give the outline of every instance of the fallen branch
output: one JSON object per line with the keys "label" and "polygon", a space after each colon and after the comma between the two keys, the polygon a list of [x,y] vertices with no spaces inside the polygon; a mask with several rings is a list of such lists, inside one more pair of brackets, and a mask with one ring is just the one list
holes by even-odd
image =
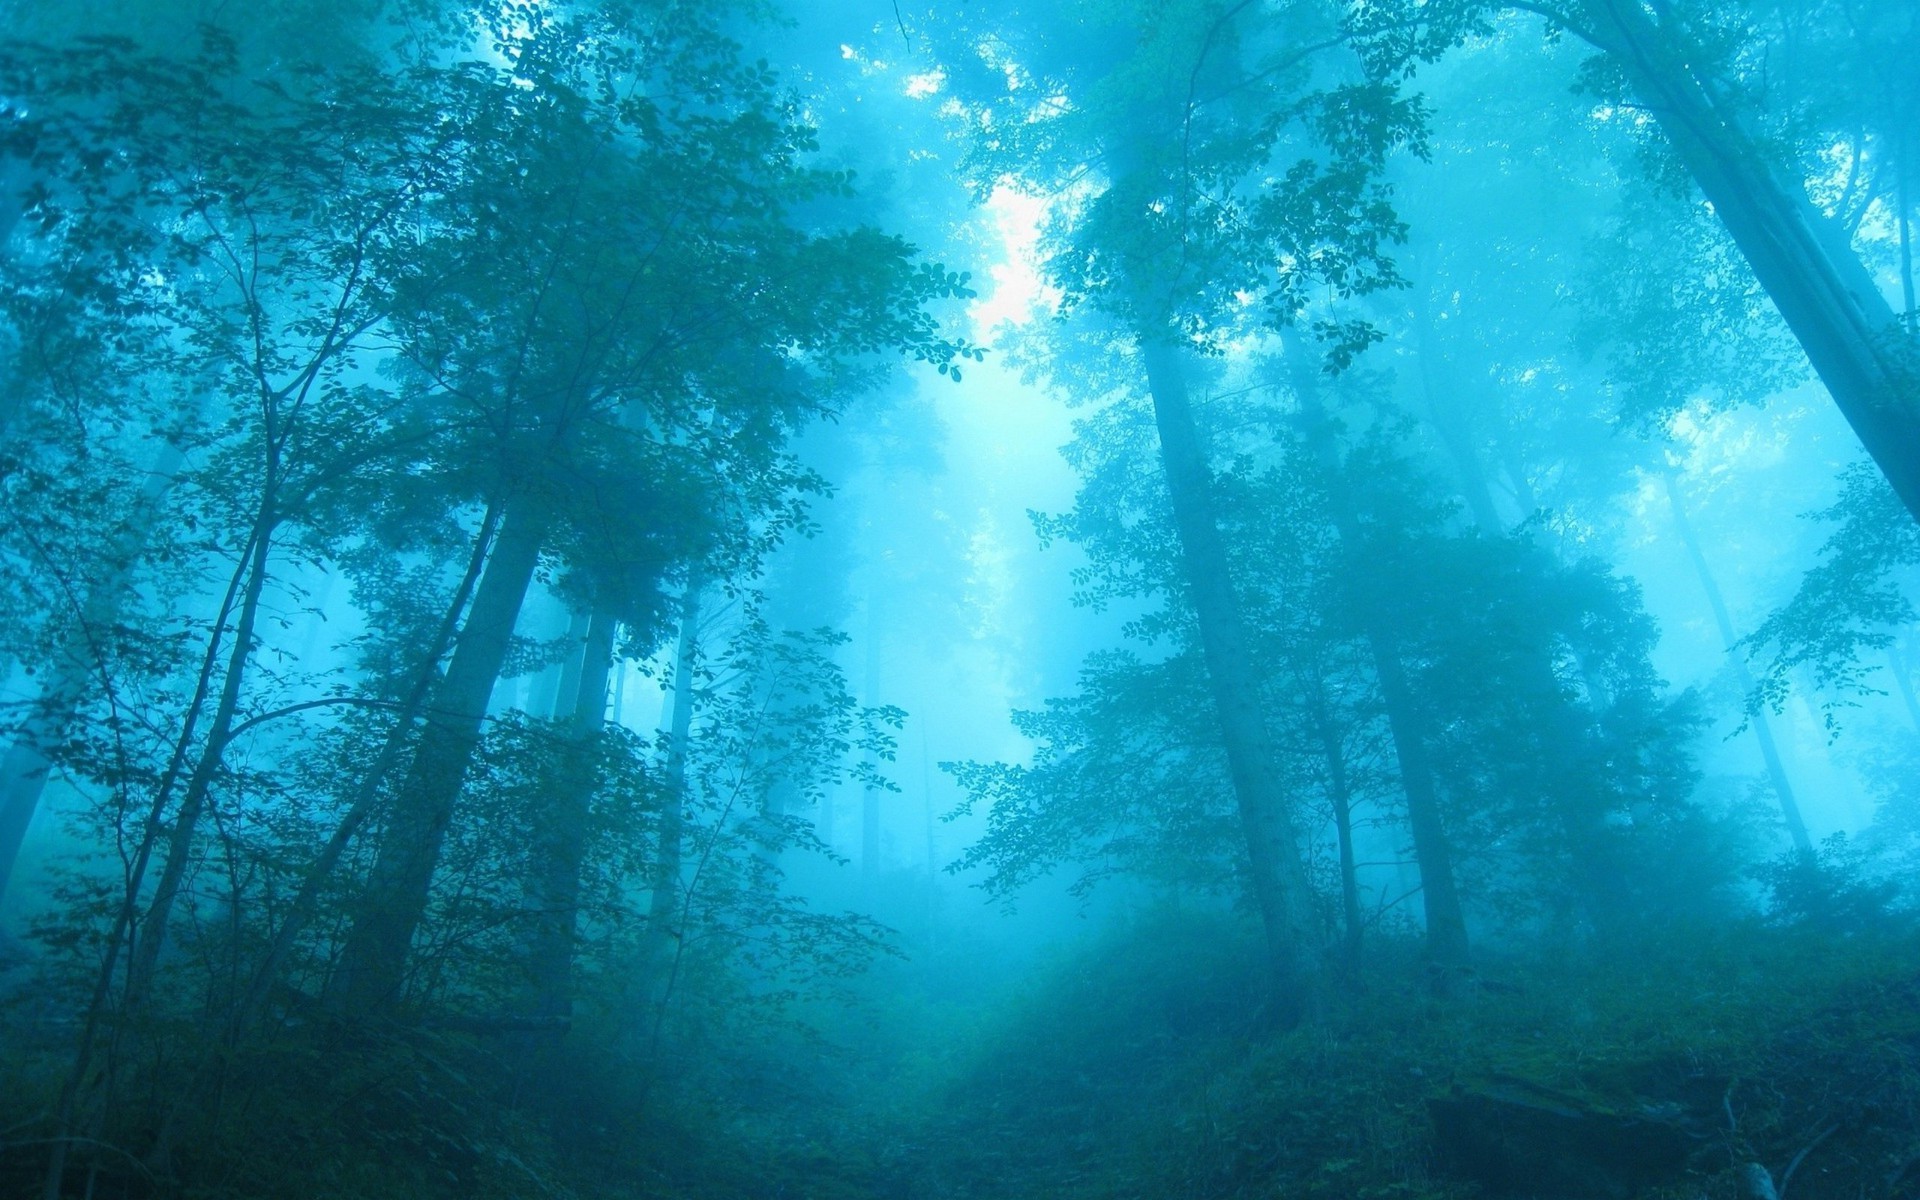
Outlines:
{"label": "fallen branch", "polygon": [[1840,1124],[1834,1123],[1819,1133],[1795,1155],[1783,1173],[1780,1182],[1778,1191],[1780,1200],[1784,1200],[1792,1178],[1797,1170],[1810,1153],[1829,1137],[1838,1130]]}

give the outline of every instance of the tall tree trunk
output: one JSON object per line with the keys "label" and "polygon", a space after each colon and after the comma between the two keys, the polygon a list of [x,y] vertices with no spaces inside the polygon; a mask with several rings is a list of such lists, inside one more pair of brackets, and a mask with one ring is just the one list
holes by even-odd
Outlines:
{"label": "tall tree trunk", "polygon": [[1144,336],[1139,340],[1159,434],[1163,469],[1173,509],[1190,599],[1195,611],[1221,738],[1225,749],[1247,847],[1252,889],[1263,921],[1272,986],[1272,1015],[1283,1024],[1295,1024],[1316,1006],[1320,970],[1313,929],[1312,898],[1289,803],[1279,779],[1239,603],[1213,509],[1211,472],[1190,409],[1182,350]]}
{"label": "tall tree trunk", "polygon": [[130,960],[127,991],[129,1007],[138,1005],[152,979],[168,930],[171,913],[192,856],[192,845],[201,813],[225,759],[253,646],[259,608],[267,577],[277,519],[272,515],[270,502],[264,502],[258,516],[252,541],[248,579],[235,615],[233,637],[220,692],[200,754],[189,777],[166,842],[164,862],[148,912],[140,924]]}
{"label": "tall tree trunk", "polygon": [[572,968],[591,803],[596,782],[593,760],[603,727],[617,621],[609,614],[595,611],[588,620],[580,662],[566,673],[574,686],[567,703],[565,760],[559,784],[538,816],[531,847],[532,863],[526,896],[533,913],[527,960],[530,983],[531,1017],[563,1023],[572,1017]]}
{"label": "tall tree trunk", "polygon": [[1451,860],[1451,852],[1417,705],[1405,675],[1395,638],[1377,623],[1369,638],[1408,807],[1408,822],[1421,875],[1427,951],[1436,990],[1447,991],[1452,976],[1466,969],[1470,962],[1469,942]]}
{"label": "tall tree trunk", "polygon": [[681,931],[676,928],[681,906],[685,802],[689,786],[688,759],[695,695],[695,676],[703,582],[697,575],[689,580],[683,595],[677,639],[661,809],[642,956],[643,998],[655,1042],[661,1027]]}
{"label": "tall tree trunk", "polygon": [[1413,330],[1415,334],[1417,367],[1428,419],[1455,466],[1456,479],[1475,525],[1490,537],[1502,532],[1502,525],[1475,443],[1471,423],[1459,400],[1462,389],[1450,356],[1442,350],[1431,312],[1431,289],[1425,279],[1414,281]]}
{"label": "tall tree trunk", "polygon": [[[1444,992],[1470,962],[1470,949],[1431,761],[1428,755],[1420,707],[1407,680],[1397,638],[1387,622],[1368,614],[1361,623],[1371,652],[1398,764],[1416,860],[1420,871],[1427,954],[1435,990]],[[1285,341],[1295,391],[1317,460],[1327,477],[1332,521],[1343,545],[1351,552],[1363,551],[1364,543],[1328,419],[1322,407],[1310,357],[1294,337]]]}
{"label": "tall tree trunk", "polygon": [[413,937],[426,911],[430,887],[454,807],[539,556],[545,530],[543,523],[525,512],[507,512],[444,678],[435,690],[416,753],[381,836],[362,902],[347,935],[338,972],[328,989],[331,999],[363,1013],[391,1006],[401,997]]}
{"label": "tall tree trunk", "polygon": [[182,1119],[196,1098],[204,1094],[224,1065],[225,1057],[265,1006],[294,947],[318,913],[321,893],[351,842],[373,812],[386,782],[401,762],[437,677],[440,663],[452,645],[479,578],[498,524],[499,508],[490,506],[476,535],[466,570],[449,603],[432,642],[425,650],[382,747],[357,784],[342,818],[303,876],[300,887],[248,983],[203,1040],[202,1057],[188,1085],[180,1090],[156,1133],[147,1160],[162,1165],[168,1161]]}
{"label": "tall tree trunk", "polygon": [[[1753,694],[1754,686],[1730,614],[1689,520],[1679,490],[1675,471],[1667,469],[1662,474],[1674,524],[1705,594],[1743,697]],[[1762,707],[1750,713],[1750,721],[1773,789],[1792,842],[1799,852],[1810,855],[1814,849],[1793,789],[1775,743],[1766,711]]]}
{"label": "tall tree trunk", "polygon": [[1888,666],[1915,734],[1920,734],[1920,696],[1916,696],[1908,661],[1902,654],[1897,644],[1890,644],[1887,649]]}
{"label": "tall tree trunk", "polygon": [[1610,56],[1657,121],[1794,335],[1841,412],[1911,514],[1920,520],[1920,396],[1916,396],[1916,340],[1903,329],[1845,234],[1813,206],[1800,183],[1783,178],[1742,124],[1727,97],[1693,70],[1684,35],[1656,22],[1636,0],[1578,0],[1567,26]]}
{"label": "tall tree trunk", "polygon": [[1315,734],[1320,743],[1328,774],[1328,794],[1333,813],[1337,839],[1344,933],[1344,965],[1351,978],[1360,966],[1364,928],[1353,838],[1351,787],[1344,746],[1323,692],[1315,680],[1309,702]]}
{"label": "tall tree trunk", "polygon": [[[108,571],[91,585],[58,648],[50,677],[0,761],[0,899],[4,897],[21,848],[46,786],[53,756],[68,734],[77,710],[97,686],[102,649],[94,640],[115,623],[127,598],[133,566],[152,533],[164,499],[174,485],[186,456],[180,443],[169,439],[156,456],[142,485],[136,509],[123,524],[107,550]],[[196,427],[206,402],[205,390],[195,389],[185,424]]]}
{"label": "tall tree trunk", "polygon": [[[869,781],[862,787],[861,820],[861,883],[870,900],[878,879],[881,856],[881,791]],[[866,609],[865,664],[862,703],[869,707],[878,707],[882,657],[881,651],[878,588],[877,582],[870,587]],[[868,767],[875,766],[869,754]]]}
{"label": "tall tree trunk", "polygon": [[[1492,503],[1492,489],[1480,450],[1470,438],[1447,435],[1444,427],[1460,420],[1457,396],[1461,384],[1429,310],[1423,305],[1415,309],[1415,326],[1421,362],[1420,378],[1425,405],[1453,464],[1474,526],[1486,537],[1500,537],[1504,531]],[[1541,737],[1541,758],[1559,764],[1562,777],[1579,772],[1576,756],[1582,739],[1578,724],[1560,686],[1554,664],[1547,655],[1525,664],[1525,676],[1541,704],[1536,727]],[[1592,820],[1561,819],[1575,867],[1575,881],[1597,920],[1617,902],[1617,894],[1607,869],[1580,851],[1605,829],[1600,814],[1591,814]],[[1539,508],[1528,481],[1528,470],[1510,445],[1506,467],[1516,501],[1524,513],[1534,513]],[[1597,710],[1604,708],[1601,685],[1582,663]]]}

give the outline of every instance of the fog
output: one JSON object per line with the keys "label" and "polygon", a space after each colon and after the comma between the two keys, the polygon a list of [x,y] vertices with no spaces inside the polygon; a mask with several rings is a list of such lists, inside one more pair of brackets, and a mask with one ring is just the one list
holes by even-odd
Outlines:
{"label": "fog", "polygon": [[0,3],[0,1048],[0,1191],[60,1197],[1213,1198],[1851,1198],[1920,1195],[1918,639],[1920,379],[1911,224],[1920,213],[1920,11],[1907,3],[1076,0],[1051,5],[348,0]]}

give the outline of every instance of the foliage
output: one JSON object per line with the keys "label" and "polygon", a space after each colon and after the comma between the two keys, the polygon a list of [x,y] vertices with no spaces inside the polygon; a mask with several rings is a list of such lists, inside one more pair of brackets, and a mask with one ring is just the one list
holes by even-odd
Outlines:
{"label": "foliage", "polygon": [[1890,909],[1901,890],[1899,882],[1877,874],[1873,861],[1842,832],[1830,836],[1811,855],[1795,851],[1755,868],[1754,875],[1769,892],[1772,919],[1780,923],[1822,931],[1832,936],[1846,937],[1887,925],[1893,919]]}
{"label": "foliage", "polygon": [[1841,475],[1841,494],[1832,506],[1809,515],[1839,525],[1819,550],[1822,561],[1807,573],[1792,598],[1770,616],[1744,641],[1749,652],[1772,651],[1749,704],[1782,710],[1797,672],[1810,672],[1820,692],[1828,731],[1838,735],[1838,709],[1856,704],[1858,696],[1876,694],[1871,681],[1879,666],[1862,660],[1869,651],[1885,651],[1894,644],[1894,631],[1914,621],[1914,609],[1902,585],[1902,574],[1920,562],[1920,534],[1882,477],[1866,463],[1855,463]]}

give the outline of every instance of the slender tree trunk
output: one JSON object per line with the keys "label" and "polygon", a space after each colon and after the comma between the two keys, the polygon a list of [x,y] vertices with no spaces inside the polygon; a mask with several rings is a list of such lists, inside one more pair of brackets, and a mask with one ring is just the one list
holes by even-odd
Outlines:
{"label": "slender tree trunk", "polygon": [[1903,329],[1845,234],[1812,205],[1800,184],[1782,177],[1741,124],[1730,103],[1693,70],[1681,36],[1654,20],[1636,0],[1578,0],[1571,28],[1611,57],[1658,123],[1806,353],[1810,363],[1862,443],[1910,512],[1920,519],[1920,397],[1916,396],[1915,339]]}
{"label": "slender tree trunk", "polygon": [[1342,898],[1345,967],[1351,978],[1360,966],[1364,928],[1353,839],[1351,788],[1344,746],[1325,699],[1315,685],[1315,693],[1309,700],[1315,732],[1320,743],[1328,774],[1328,791],[1336,830]]}
{"label": "slender tree trunk", "polygon": [[[1470,949],[1431,761],[1428,754],[1419,705],[1408,682],[1394,631],[1382,620],[1368,614],[1362,623],[1375,667],[1407,805],[1408,824],[1420,873],[1427,952],[1435,990],[1446,992],[1454,976],[1470,966]],[[1319,464],[1327,476],[1332,520],[1343,545],[1351,552],[1361,552],[1365,544],[1356,524],[1354,508],[1307,355],[1291,337],[1287,344],[1294,388]],[[1462,471],[1470,481],[1478,476]]]}
{"label": "slender tree trunk", "polygon": [[151,981],[167,934],[171,913],[192,855],[192,843],[211,788],[224,762],[253,646],[259,608],[267,577],[276,522],[267,504],[263,504],[254,535],[248,581],[237,610],[231,647],[220,692],[202,750],[189,779],[167,840],[164,862],[149,910],[141,923],[130,962],[127,991],[129,1007],[138,1005]]}
{"label": "slender tree trunk", "polygon": [[[543,715],[557,721],[570,721],[585,698],[581,689],[583,673],[593,670],[594,650],[590,643],[595,631],[594,621],[596,614],[587,610],[578,610],[570,613],[567,632],[564,636],[564,656],[558,665],[557,690],[549,712]],[[604,714],[604,695],[599,708],[595,710],[595,733]],[[607,651],[610,673],[611,645],[609,641]],[[604,632],[611,638],[613,629],[609,626]]]}
{"label": "slender tree trunk", "polygon": [[1470,423],[1459,402],[1461,387],[1449,356],[1440,347],[1430,309],[1430,289],[1424,279],[1414,283],[1414,321],[1417,366],[1428,419],[1456,468],[1455,474],[1475,526],[1490,536],[1498,535],[1503,527],[1482,467]]}
{"label": "slender tree trunk", "polygon": [[1916,696],[1907,662],[1900,652],[1898,646],[1890,644],[1887,650],[1888,665],[1897,689],[1902,699],[1905,710],[1916,733],[1920,733],[1920,697]]}
{"label": "slender tree trunk", "polygon": [[1916,312],[1916,301],[1910,221],[1911,208],[1908,199],[1906,173],[1902,168],[1898,174],[1896,201],[1898,209],[1897,222],[1903,310],[1910,317]]}
{"label": "slender tree trunk", "polygon": [[373,1012],[397,1003],[403,988],[413,937],[426,912],[431,883],[454,807],[537,562],[545,528],[526,513],[507,512],[444,677],[435,690],[416,753],[381,836],[360,909],[348,933],[339,970],[328,991],[332,999],[358,1012]]}
{"label": "slender tree trunk", "polygon": [[[1666,494],[1676,529],[1707,599],[1742,695],[1750,695],[1754,687],[1729,611],[1687,515],[1674,470],[1668,469],[1663,474]],[[1803,854],[1812,854],[1813,847],[1789,778],[1777,749],[1766,712],[1762,709],[1750,714],[1750,723],[1760,748],[1769,779],[1794,846]]]}
{"label": "slender tree trunk", "polygon": [[[870,898],[877,882],[881,861],[881,792],[869,782],[862,787],[861,826],[861,885]],[[867,600],[864,685],[863,703],[870,708],[878,705],[882,657],[881,651],[878,588],[877,581],[870,589]],[[874,765],[869,757],[869,766]]]}
{"label": "slender tree trunk", "polygon": [[688,756],[695,697],[695,674],[703,581],[696,577],[689,580],[682,601],[676,650],[666,761],[663,774],[662,804],[652,876],[642,967],[645,1002],[656,1039],[667,997],[665,984],[681,933],[674,927],[681,900],[685,801],[689,785]]}
{"label": "slender tree trunk", "polygon": [[101,1029],[107,1022],[122,953],[129,954],[128,972],[132,975],[133,934],[140,920],[139,900],[154,853],[167,833],[164,818],[187,761],[219,672],[222,628],[241,604],[254,562],[250,551],[230,578],[196,676],[193,694],[182,712],[168,764],[153,789],[125,877],[121,899],[106,938],[74,1056],[55,1106],[52,1149],[43,1190],[44,1200],[59,1200],[75,1117],[89,1079]]}
{"label": "slender tree trunk", "polygon": [[[77,709],[95,690],[103,649],[95,640],[115,623],[127,598],[133,566],[160,516],[162,503],[174,485],[185,460],[185,450],[170,439],[156,456],[143,483],[136,509],[121,527],[107,551],[108,572],[92,585],[64,636],[47,683],[0,761],[0,898],[4,898],[23,843],[45,789],[53,756],[69,732]],[[196,427],[206,402],[204,390],[193,391],[185,424]]]}
{"label": "slender tree trunk", "polygon": [[467,568],[422,659],[379,753],[362,776],[339,823],[302,878],[301,885],[248,984],[204,1042],[202,1057],[189,1084],[181,1090],[155,1135],[148,1161],[164,1165],[169,1159],[182,1116],[197,1097],[206,1093],[229,1053],[264,1008],[294,948],[317,914],[322,891],[351,842],[374,811],[386,782],[400,764],[438,674],[440,663],[451,647],[477,583],[498,524],[498,506],[489,508],[477,534]]}
{"label": "slender tree trunk", "polygon": [[574,685],[566,729],[565,765],[558,787],[539,816],[533,836],[531,872],[527,891],[534,918],[528,948],[528,967],[531,984],[531,1017],[558,1022],[570,1020],[573,1006],[572,968],[591,803],[596,780],[592,761],[604,723],[607,687],[612,668],[616,621],[610,614],[595,612],[588,623],[581,663],[567,673]]}
{"label": "slender tree trunk", "polygon": [[1252,889],[1262,918],[1272,979],[1273,1015],[1283,1024],[1295,1024],[1317,1006],[1319,964],[1313,931],[1312,898],[1288,797],[1280,784],[1238,599],[1233,588],[1226,551],[1213,512],[1211,472],[1190,409],[1182,350],[1145,337],[1139,340],[1160,439],[1163,468],[1181,547],[1189,594],[1196,616],[1214,704],[1247,845]]}
{"label": "slender tree trunk", "polygon": [[922,786],[926,863],[926,917],[927,923],[926,942],[928,958],[936,957],[938,950],[939,868],[932,763],[927,726],[923,720],[921,727]]}
{"label": "slender tree trunk", "polygon": [[1470,962],[1469,943],[1451,861],[1451,845],[1446,833],[1417,705],[1403,669],[1396,642],[1387,630],[1376,628],[1369,637],[1408,807],[1408,821],[1421,874],[1427,950],[1436,990],[1446,991],[1453,975],[1465,970]]}

